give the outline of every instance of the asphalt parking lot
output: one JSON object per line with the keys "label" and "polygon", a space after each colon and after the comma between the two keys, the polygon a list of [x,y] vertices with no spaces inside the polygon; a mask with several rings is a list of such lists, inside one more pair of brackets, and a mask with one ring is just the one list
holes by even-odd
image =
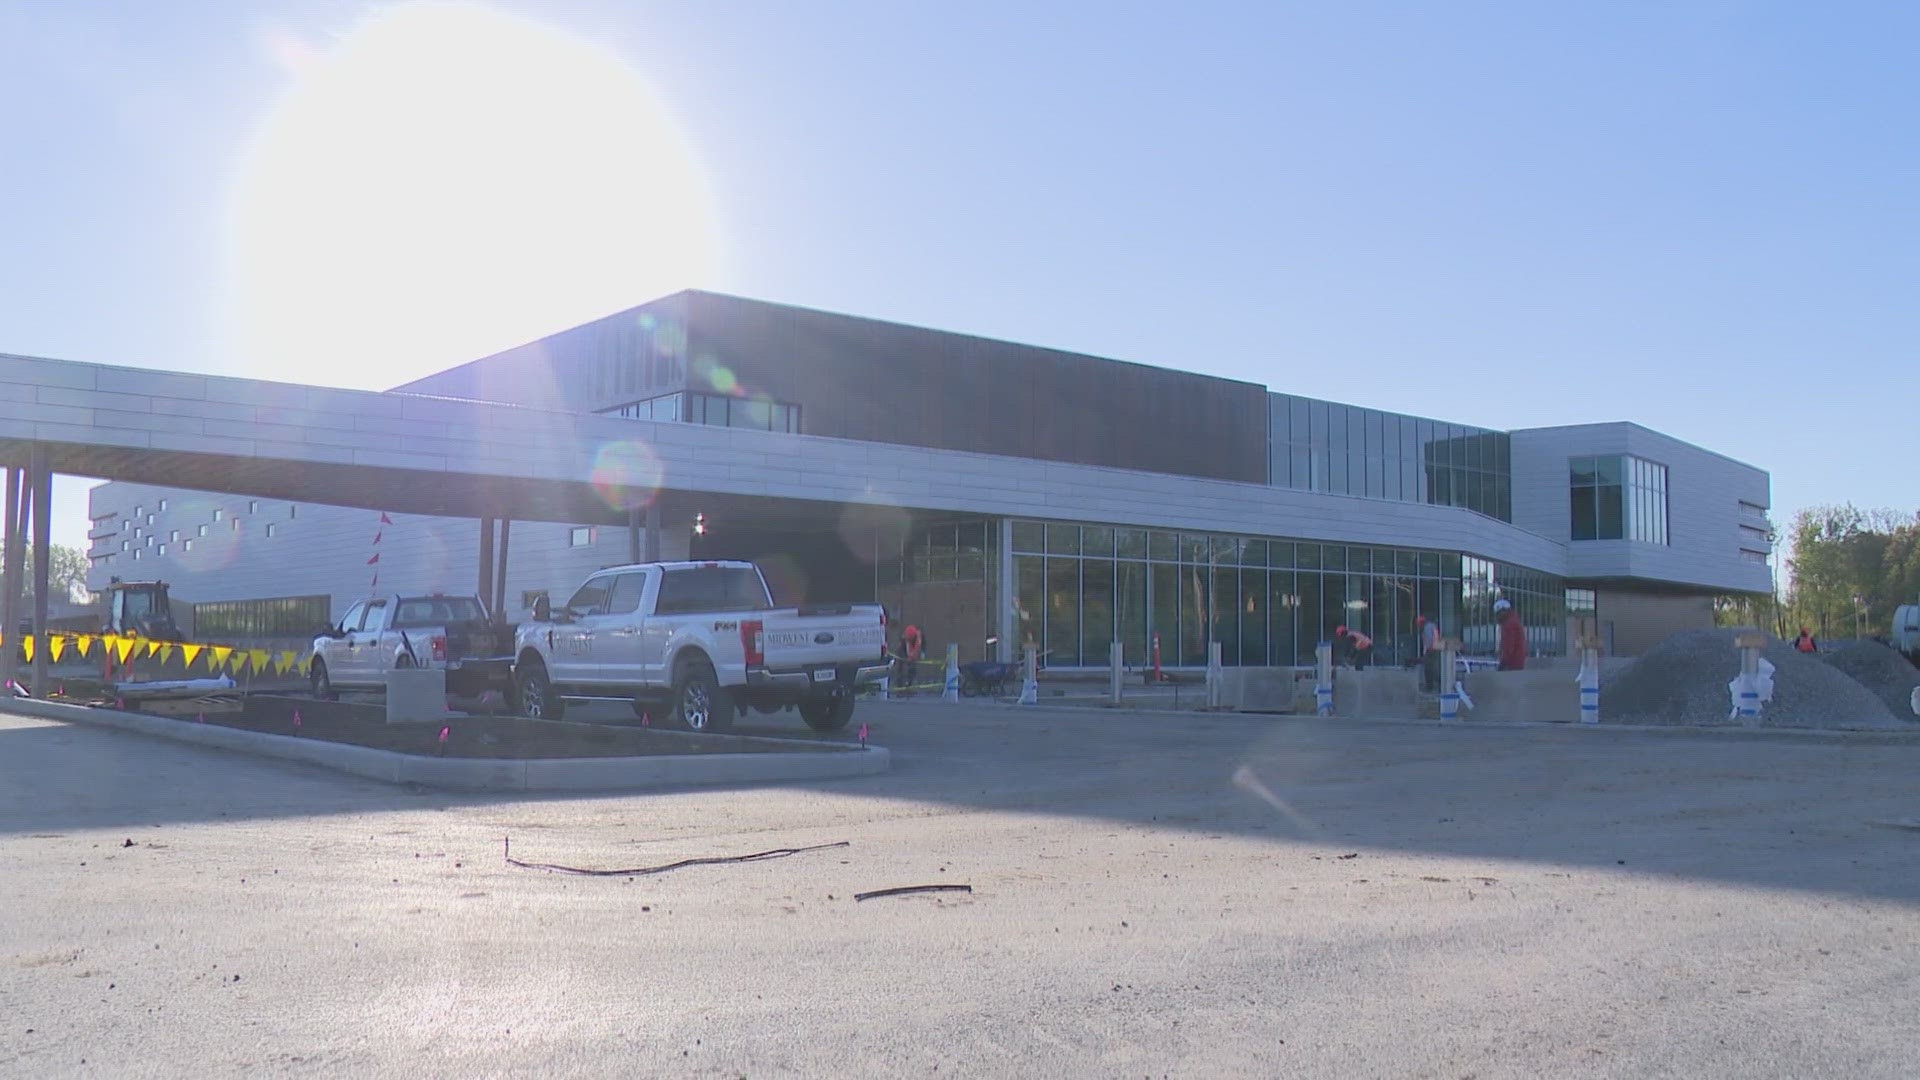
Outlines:
{"label": "asphalt parking lot", "polygon": [[[1911,1076],[1920,990],[1920,833],[1896,825],[1914,817],[1920,742],[1576,729],[1475,728],[869,702],[858,717],[896,757],[886,776],[758,789],[519,801],[451,796],[111,732],[0,715],[0,1074],[14,1075],[880,1075]],[[636,878],[564,877],[505,865],[502,836],[522,859],[623,867],[843,841],[847,847]],[[975,892],[852,901],[863,889],[969,883]],[[801,736],[797,720],[748,724],[750,732]]]}

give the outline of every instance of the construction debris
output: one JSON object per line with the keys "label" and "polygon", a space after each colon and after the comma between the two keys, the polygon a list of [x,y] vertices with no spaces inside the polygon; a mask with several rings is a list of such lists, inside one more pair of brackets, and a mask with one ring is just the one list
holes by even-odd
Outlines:
{"label": "construction debris", "polygon": [[559,864],[529,862],[512,858],[510,851],[510,837],[503,837],[503,851],[506,863],[517,867],[586,876],[646,876],[693,866],[745,863],[786,857],[800,853],[851,846],[845,841],[798,847],[774,849],[736,856],[690,858],[656,866],[612,869],[583,868]]}
{"label": "construction debris", "polygon": [[[1728,683],[1740,671],[1740,652],[1734,643],[1737,630],[1709,629],[1677,633],[1603,683],[1600,702],[1602,722],[1647,724],[1728,725]],[[1833,666],[1795,651],[1789,644],[1770,637],[1762,656],[1775,667],[1773,698],[1762,710],[1762,725],[1819,728],[1893,728],[1906,726],[1880,697]]]}
{"label": "construction debris", "polygon": [[1920,670],[1891,647],[1878,642],[1866,641],[1847,646],[1833,652],[1820,654],[1820,658],[1847,675],[1881,698],[1896,716],[1905,717],[1911,713],[1910,700],[1915,689],[1920,687]]}
{"label": "construction debris", "polygon": [[856,902],[875,898],[926,893],[959,892],[972,893],[972,885],[960,884],[936,884],[896,887],[854,894]]}

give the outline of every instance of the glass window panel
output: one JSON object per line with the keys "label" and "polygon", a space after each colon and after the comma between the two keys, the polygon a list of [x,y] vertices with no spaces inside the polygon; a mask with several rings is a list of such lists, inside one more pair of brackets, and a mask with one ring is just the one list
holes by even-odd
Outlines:
{"label": "glass window panel", "polygon": [[1269,541],[1268,546],[1268,561],[1270,566],[1278,568],[1290,568],[1294,565],[1295,555],[1295,544],[1291,542],[1277,541]]}
{"label": "glass window panel", "polygon": [[1077,555],[1080,551],[1080,528],[1076,525],[1065,525],[1049,523],[1046,527],[1047,553],[1057,555]]}
{"label": "glass window panel", "polygon": [[1114,640],[1114,563],[1106,560],[1088,559],[1082,561],[1080,651],[1083,665],[1104,666],[1108,664],[1110,643]]}
{"label": "glass window panel", "polygon": [[1387,666],[1397,665],[1410,657],[1405,647],[1411,638],[1410,627],[1402,626],[1396,615],[1394,578],[1377,574],[1370,579],[1370,632],[1374,639],[1374,659],[1376,663]]}
{"label": "glass window panel", "polygon": [[1453,579],[1460,579],[1463,575],[1463,558],[1459,553],[1449,552],[1444,552],[1439,555],[1441,577]]}
{"label": "glass window panel", "polygon": [[1241,551],[1241,556],[1240,560],[1243,565],[1265,567],[1269,560],[1268,542],[1264,540],[1246,540]]}
{"label": "glass window panel", "polygon": [[1329,423],[1327,444],[1330,450],[1337,452],[1347,449],[1348,440],[1349,410],[1343,405],[1332,405],[1329,409]]}
{"label": "glass window panel", "polygon": [[1146,533],[1143,529],[1115,529],[1116,555],[1121,558],[1142,559],[1146,558]]}
{"label": "glass window panel", "polygon": [[1396,550],[1394,554],[1394,568],[1397,575],[1410,577],[1418,574],[1418,561],[1416,552],[1408,550]]}
{"label": "glass window panel", "polygon": [[1570,491],[1570,538],[1576,541],[1592,540],[1598,537],[1597,508],[1594,487],[1573,487]]}
{"label": "glass window panel", "polygon": [[1212,559],[1213,563],[1237,563],[1240,559],[1240,540],[1236,537],[1215,535],[1211,540]]}
{"label": "glass window panel", "polygon": [[1269,664],[1268,647],[1268,573],[1266,569],[1243,565],[1240,574],[1240,599],[1238,605],[1240,628],[1240,664],[1247,666],[1263,666]]}
{"label": "glass window panel", "polygon": [[1163,561],[1177,561],[1179,554],[1177,533],[1154,531],[1149,533],[1149,557],[1154,560]]}
{"label": "glass window panel", "polygon": [[1437,580],[1422,580],[1417,583],[1417,595],[1416,614],[1425,616],[1430,620],[1437,621],[1443,635],[1453,637],[1458,636],[1459,630],[1458,622],[1448,621],[1441,602],[1442,584]]}
{"label": "glass window panel", "polygon": [[1313,490],[1312,451],[1304,448],[1295,448],[1288,451],[1288,457],[1290,470],[1289,479],[1289,486],[1298,490]]}
{"label": "glass window panel", "polygon": [[1438,552],[1424,551],[1418,553],[1419,574],[1423,577],[1438,577],[1440,572],[1440,560]]}
{"label": "glass window panel", "polygon": [[1302,662],[1297,652],[1295,624],[1298,598],[1294,594],[1294,572],[1287,570],[1272,570],[1267,577],[1270,648],[1271,662],[1277,665],[1294,665]]}
{"label": "glass window panel", "polygon": [[1598,539],[1621,539],[1623,535],[1623,499],[1621,486],[1616,485],[1604,485],[1594,489],[1597,497]]}
{"label": "glass window panel", "polygon": [[1322,576],[1316,572],[1302,572],[1297,575],[1297,653],[1306,664],[1313,662],[1314,651],[1318,643],[1327,637],[1321,626]]}
{"label": "glass window panel", "polygon": [[1350,494],[1350,482],[1348,466],[1348,455],[1343,451],[1330,451],[1328,455],[1328,483],[1327,490],[1335,494]]}
{"label": "glass window panel", "polygon": [[1297,565],[1302,569],[1319,569],[1321,562],[1321,548],[1319,544],[1302,542],[1296,545],[1296,555]]}
{"label": "glass window panel", "polygon": [[1594,471],[1600,485],[1618,485],[1623,483],[1623,461],[1619,455],[1598,457],[1594,459]]}
{"label": "glass window panel", "polygon": [[1346,568],[1349,572],[1360,573],[1370,572],[1372,551],[1368,548],[1355,546],[1347,549],[1346,560]]}
{"label": "glass window panel", "polygon": [[1318,449],[1328,446],[1329,430],[1329,406],[1327,402],[1314,400],[1309,403],[1311,415],[1311,445]]}
{"label": "glass window panel", "polygon": [[1270,438],[1274,446],[1282,446],[1291,441],[1291,421],[1286,399],[1277,397],[1269,397]]}
{"label": "glass window panel", "polygon": [[1023,658],[1025,646],[1043,647],[1043,635],[1045,604],[1044,560],[1038,556],[1017,555],[1014,560],[1017,586],[1015,605],[1016,626],[1015,656]]}
{"label": "glass window panel", "polygon": [[1331,640],[1335,628],[1346,624],[1347,577],[1342,574],[1328,573],[1321,576],[1322,599],[1318,640]]}
{"label": "glass window panel", "polygon": [[[1150,583],[1150,626],[1160,643],[1162,666],[1173,666],[1178,663],[1179,593],[1180,567],[1176,564],[1168,562],[1148,564]],[[1151,663],[1152,638],[1150,638],[1148,663]]]}
{"label": "glass window panel", "polygon": [[1183,562],[1204,565],[1209,561],[1211,553],[1211,541],[1207,535],[1181,534],[1181,557]]}
{"label": "glass window panel", "polygon": [[1080,560],[1076,558],[1050,558],[1046,560],[1045,640],[1048,667],[1072,667],[1079,665],[1079,646]]}
{"label": "glass window panel", "polygon": [[1044,550],[1044,531],[1041,523],[1028,521],[1015,521],[1012,525],[1012,542],[1014,551],[1037,553]]}
{"label": "glass window panel", "polygon": [[1385,496],[1386,489],[1385,470],[1385,460],[1377,456],[1366,458],[1367,475],[1366,480],[1366,496],[1374,498],[1381,498]]}
{"label": "glass window panel", "polygon": [[1291,396],[1288,400],[1288,407],[1291,417],[1290,427],[1292,442],[1296,445],[1305,445],[1311,442],[1309,414],[1309,402],[1301,398]]}
{"label": "glass window panel", "polygon": [[1569,484],[1576,487],[1591,486],[1596,482],[1592,457],[1575,457],[1569,459]]}
{"label": "glass window panel", "polygon": [[1183,565],[1180,569],[1180,601],[1179,612],[1180,634],[1180,663],[1189,666],[1197,666],[1205,664],[1210,595],[1210,572],[1202,565]]}
{"label": "glass window panel", "polygon": [[1346,570],[1347,548],[1343,545],[1327,544],[1321,546],[1320,566],[1324,569],[1331,570]]}
{"label": "glass window panel", "polygon": [[1122,562],[1116,563],[1115,626],[1124,649],[1123,656],[1126,665],[1137,667],[1150,663],[1147,615],[1148,607],[1147,598],[1148,566],[1143,562]]}
{"label": "glass window panel", "polygon": [[1365,428],[1363,444],[1361,448],[1364,453],[1371,456],[1380,456],[1385,452],[1384,419],[1380,412],[1367,409],[1364,413]]}
{"label": "glass window panel", "polygon": [[1239,664],[1239,623],[1240,595],[1239,582],[1240,570],[1237,565],[1216,567],[1212,573],[1212,586],[1210,611],[1212,641],[1220,643],[1223,664]]}
{"label": "glass window panel", "polygon": [[1114,529],[1103,526],[1084,526],[1081,533],[1082,550],[1085,555],[1111,557],[1114,550]]}

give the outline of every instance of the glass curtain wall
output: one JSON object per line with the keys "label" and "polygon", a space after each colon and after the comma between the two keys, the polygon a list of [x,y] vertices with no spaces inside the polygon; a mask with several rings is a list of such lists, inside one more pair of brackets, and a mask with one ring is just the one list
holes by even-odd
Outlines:
{"label": "glass curtain wall", "polygon": [[1566,610],[1561,579],[1539,572],[1448,552],[1018,520],[1012,524],[1016,645],[1034,644],[1052,667],[1098,667],[1106,665],[1110,643],[1118,638],[1129,666],[1151,666],[1156,644],[1164,667],[1205,665],[1209,643],[1221,643],[1223,664],[1251,666],[1311,664],[1317,644],[1343,624],[1371,636],[1378,663],[1411,663],[1416,655],[1415,617],[1437,618],[1445,634],[1466,637],[1469,651],[1493,652],[1491,603],[1502,596],[1515,601],[1540,654],[1559,654]]}
{"label": "glass curtain wall", "polygon": [[1463,507],[1503,521],[1511,521],[1511,440],[1507,433],[1283,394],[1269,394],[1270,482],[1279,487],[1362,497]]}

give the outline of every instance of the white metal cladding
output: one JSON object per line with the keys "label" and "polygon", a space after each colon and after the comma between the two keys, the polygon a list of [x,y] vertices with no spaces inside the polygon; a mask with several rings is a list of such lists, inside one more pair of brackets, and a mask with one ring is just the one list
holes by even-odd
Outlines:
{"label": "white metal cladding", "polygon": [[[1635,579],[1726,591],[1765,592],[1772,586],[1766,565],[1743,560],[1741,548],[1761,548],[1739,526],[1754,519],[1742,512],[1741,505],[1770,506],[1770,484],[1767,472],[1629,422],[1518,430],[1512,433],[1515,525],[1566,544],[1566,576],[1576,579]],[[1663,545],[1627,540],[1570,541],[1569,458],[1587,455],[1633,455],[1667,467],[1668,543]]]}
{"label": "white metal cladding", "polygon": [[[589,415],[394,393],[368,392],[0,355],[0,441],[171,452],[204,468],[204,488],[238,465],[345,465],[392,510],[405,511],[453,477],[519,479],[584,489],[602,448],[638,441],[659,456],[665,490],[858,504],[1458,551],[1572,577],[1634,577],[1699,587],[1760,591],[1767,589],[1766,567],[1738,561],[1737,503],[1769,504],[1766,473],[1629,423],[1514,432],[1514,525],[1456,508],[1288,490],[1262,485],[809,436]],[[1584,453],[1632,453],[1668,465],[1673,544],[1662,550],[1607,550],[1608,542],[1568,544],[1566,456]]]}

